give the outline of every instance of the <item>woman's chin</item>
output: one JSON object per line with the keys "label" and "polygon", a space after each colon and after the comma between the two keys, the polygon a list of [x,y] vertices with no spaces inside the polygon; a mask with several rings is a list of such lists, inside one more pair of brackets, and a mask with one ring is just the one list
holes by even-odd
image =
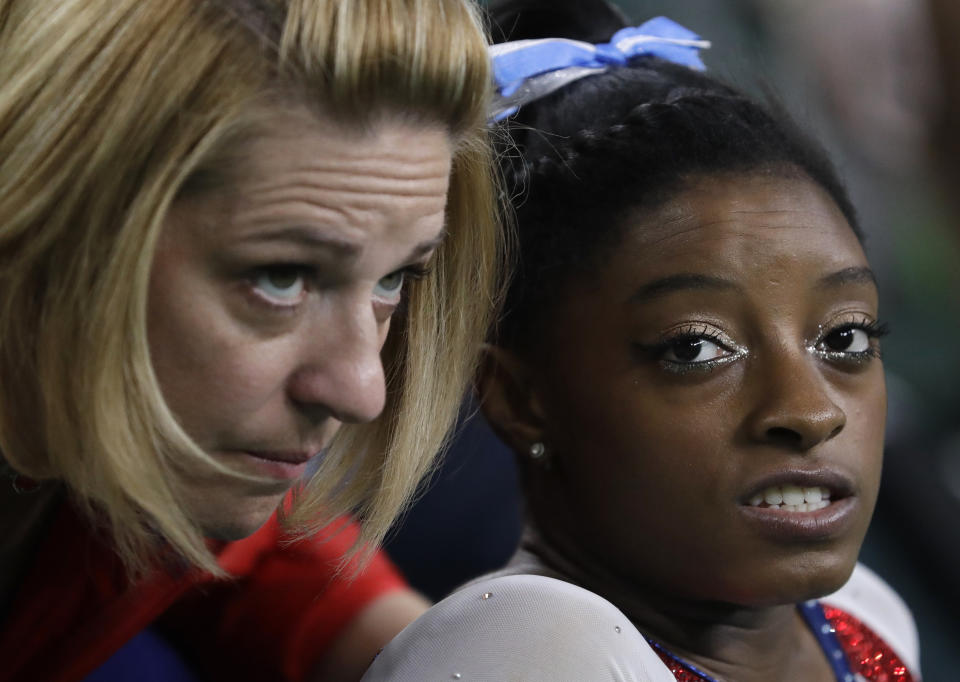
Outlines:
{"label": "woman's chin", "polygon": [[758,581],[732,601],[753,608],[760,608],[799,603],[807,600],[821,598],[838,590],[849,580],[857,561],[846,557],[810,557],[809,560],[797,565],[794,569],[769,573],[770,582]]}
{"label": "woman's chin", "polygon": [[252,497],[245,497],[239,500],[226,501],[222,504],[214,504],[212,499],[201,508],[194,508],[194,516],[204,535],[209,539],[229,542],[243,539],[255,533],[272,517],[283,497],[281,494]]}

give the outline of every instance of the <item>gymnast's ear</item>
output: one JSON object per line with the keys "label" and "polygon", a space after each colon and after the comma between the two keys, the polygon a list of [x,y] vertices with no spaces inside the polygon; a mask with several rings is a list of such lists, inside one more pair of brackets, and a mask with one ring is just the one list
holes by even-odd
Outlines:
{"label": "gymnast's ear", "polygon": [[502,347],[488,344],[484,346],[477,384],[481,410],[497,436],[517,453],[522,454],[529,452],[531,444],[544,441],[544,415],[543,406],[532,379],[529,365],[515,353]]}

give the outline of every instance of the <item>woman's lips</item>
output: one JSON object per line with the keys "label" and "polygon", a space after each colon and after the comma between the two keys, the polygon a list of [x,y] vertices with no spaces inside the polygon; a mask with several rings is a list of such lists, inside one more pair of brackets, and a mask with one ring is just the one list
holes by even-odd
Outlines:
{"label": "woman's lips", "polygon": [[247,454],[262,459],[270,461],[299,465],[304,464],[314,457],[320,450],[319,448],[310,452],[296,451],[248,451]]}
{"label": "woman's lips", "polygon": [[[767,505],[782,504],[786,501],[792,506],[807,500],[808,491],[810,496],[810,501],[816,501],[817,494],[814,490],[819,490],[820,496],[836,500],[854,495],[855,487],[851,478],[845,474],[832,469],[786,469],[771,473],[758,479],[747,487],[747,492],[740,499],[741,504],[756,506],[761,502]],[[803,496],[803,500],[798,499],[798,493]]]}
{"label": "woman's lips", "polygon": [[303,476],[311,459],[315,456],[317,452],[308,453],[300,451],[244,451],[240,453],[250,460],[254,467],[257,474],[273,479],[293,481]]}
{"label": "woman's lips", "polygon": [[840,472],[822,470],[818,471],[784,471],[765,477],[753,485],[741,501],[740,509],[747,521],[765,535],[774,539],[806,541],[829,539],[846,531],[855,518],[859,503],[851,480]]}
{"label": "woman's lips", "polygon": [[854,521],[859,504],[857,497],[847,497],[836,501],[831,501],[827,506],[811,511],[790,511],[775,507],[757,507],[742,505],[740,509],[745,519],[762,534],[772,539],[780,541],[821,541],[837,537],[845,533]]}
{"label": "woman's lips", "polygon": [[769,486],[749,499],[749,504],[754,507],[775,508],[796,512],[814,511],[829,506],[831,498],[838,496],[830,488],[822,486],[812,486],[808,487],[790,484],[782,486],[776,485]]}

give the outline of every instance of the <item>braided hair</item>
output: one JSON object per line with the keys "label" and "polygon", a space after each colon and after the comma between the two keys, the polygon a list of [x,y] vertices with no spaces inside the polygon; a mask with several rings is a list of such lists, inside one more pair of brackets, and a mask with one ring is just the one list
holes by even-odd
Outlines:
{"label": "braided hair", "polygon": [[[518,265],[508,293],[505,315],[498,332],[499,344],[518,346],[570,277],[587,276],[601,266],[603,253],[620,242],[628,214],[662,205],[683,190],[694,178],[717,175],[759,173],[808,178],[822,187],[835,202],[857,236],[861,236],[853,206],[833,166],[820,146],[801,132],[785,112],[774,104],[763,104],[703,73],[647,55],[635,58],[627,65],[581,79],[523,108],[501,125],[500,163],[517,228]],[[537,5],[538,17],[548,13],[535,1],[491,2],[494,34],[512,40],[537,36],[529,16],[522,22],[526,5]],[[577,24],[560,37],[580,39],[594,29]],[[550,20],[553,28],[561,26],[566,3],[557,2]],[[576,1],[581,20],[584,4],[608,7],[606,3]],[[534,36],[509,31],[510,27],[526,27]],[[611,13],[596,13],[608,25]]]}

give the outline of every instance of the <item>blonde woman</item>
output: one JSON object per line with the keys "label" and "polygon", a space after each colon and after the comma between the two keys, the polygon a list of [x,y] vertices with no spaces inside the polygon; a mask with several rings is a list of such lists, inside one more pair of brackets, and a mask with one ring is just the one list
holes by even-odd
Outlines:
{"label": "blonde woman", "polygon": [[[274,679],[305,677],[320,664],[312,636],[331,642],[349,620],[341,611],[326,621],[321,594],[350,590],[348,582],[331,583],[343,549],[376,544],[403,506],[446,436],[493,307],[500,254],[484,122],[488,69],[483,34],[474,12],[463,0],[59,0],[1,0],[0,5],[0,448],[5,478],[0,495],[0,679],[79,680],[178,600],[194,609],[179,622],[213,624],[191,642],[212,667],[229,665]],[[362,520],[328,544],[306,539],[287,547],[272,513],[291,490],[281,516],[302,540],[351,510]],[[293,594],[272,621],[261,620],[277,594]],[[367,587],[353,614],[380,593]],[[235,586],[225,597],[204,599],[224,584]]]}

